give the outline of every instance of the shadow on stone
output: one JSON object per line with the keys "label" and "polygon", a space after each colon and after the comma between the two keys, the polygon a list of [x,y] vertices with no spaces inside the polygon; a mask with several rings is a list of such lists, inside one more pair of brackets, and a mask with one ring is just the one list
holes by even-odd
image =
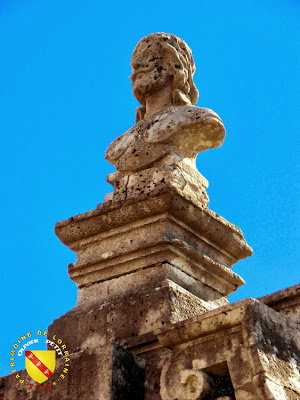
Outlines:
{"label": "shadow on stone", "polygon": [[129,352],[118,344],[113,344],[112,367],[112,385],[111,400],[143,400],[144,398],[145,365],[145,361]]}

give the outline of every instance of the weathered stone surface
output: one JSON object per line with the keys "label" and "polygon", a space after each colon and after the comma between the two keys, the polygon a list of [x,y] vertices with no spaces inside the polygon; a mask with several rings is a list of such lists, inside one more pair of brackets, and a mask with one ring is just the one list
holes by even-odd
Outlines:
{"label": "weathered stone surface", "polygon": [[[133,342],[123,340],[122,344],[127,347],[127,351],[117,345],[111,345],[111,341],[120,339],[110,337],[104,333],[108,326],[100,320],[104,317],[95,308],[78,314],[71,312],[59,319],[60,335],[69,332],[66,342],[73,339],[73,343],[81,341],[82,347],[70,347],[72,353],[68,376],[61,385],[51,388],[51,392],[31,390],[23,384],[17,383],[13,374],[0,379],[1,399],[8,400],[17,399],[71,399],[75,398],[109,400],[113,399],[140,398],[147,400],[184,399],[199,399],[198,393],[203,393],[201,399],[246,400],[297,400],[300,395],[299,379],[300,337],[299,327],[295,322],[260,302],[253,299],[247,299],[236,303],[207,312],[203,315],[163,327],[150,335],[145,334],[139,335]],[[295,288],[287,288],[284,293],[295,292]],[[281,292],[273,294],[273,298],[283,297]],[[117,323],[113,329],[118,332]],[[51,327],[49,327],[49,337],[51,337]],[[89,337],[89,328],[93,327]],[[105,310],[108,316],[109,307]],[[20,375],[27,373],[21,370]],[[85,313],[86,319],[81,319]],[[79,325],[74,325],[75,319]],[[124,317],[127,310],[123,310]]]}
{"label": "weathered stone surface", "polygon": [[155,115],[149,120],[142,120],[128,131],[118,138],[114,140],[106,151],[106,159],[115,165],[117,170],[124,173],[130,173],[146,169],[153,166],[161,167],[176,164],[186,159],[190,161],[190,167],[195,169],[195,165],[191,163],[196,157],[199,152],[212,148],[221,146],[225,136],[225,130],[222,122],[218,115],[210,109],[190,105],[188,106],[171,106],[163,108],[163,112]]}
{"label": "weathered stone surface", "polygon": [[[160,379],[161,371],[165,363],[169,358],[172,352],[168,351],[159,352],[158,354],[150,356],[146,353],[142,351],[142,357],[146,358],[145,375],[145,400],[161,400],[160,391]],[[142,349],[146,350],[147,345]]]}
{"label": "weathered stone surface", "polygon": [[[144,107],[138,110],[138,118],[144,118],[154,113],[165,105],[171,102],[175,105],[196,104],[198,97],[198,91],[193,81],[193,77],[195,70],[195,66],[191,50],[187,44],[181,39],[174,35],[159,32],[151,34],[139,41],[133,52],[131,62],[132,72],[133,94]],[[171,80],[171,97],[168,91],[166,95],[163,90]]]}
{"label": "weathered stone surface", "polygon": [[135,356],[118,345],[113,345],[112,370],[112,391],[111,400],[143,400],[145,391],[144,387],[145,375],[145,361]]}
{"label": "weathered stone surface", "polygon": [[[237,400],[244,399],[295,399],[300,396],[299,373],[300,351],[300,334],[298,326],[294,322],[261,303],[252,299],[247,299],[234,304],[211,311],[200,317],[174,325],[169,328],[155,332],[161,345],[172,349],[172,355],[164,365],[161,376],[161,396],[163,400],[168,400],[176,398],[184,400],[188,395],[188,386],[182,381],[183,371],[196,369],[197,373],[190,372],[190,376],[198,376],[202,371],[212,377],[217,376],[230,376],[234,391],[234,395]],[[196,385],[198,392],[202,387],[200,382],[200,388]]]}
{"label": "weathered stone surface", "polygon": [[114,193],[105,200],[119,201],[138,197],[143,193],[149,193],[156,188],[167,187],[180,191],[181,195],[188,198],[192,198],[201,204],[206,206],[209,200],[205,190],[208,186],[206,179],[197,171],[195,161],[198,153],[212,148],[221,146],[225,136],[225,129],[221,120],[215,112],[206,108],[193,106],[197,102],[198,92],[193,81],[195,66],[191,51],[183,40],[171,34],[156,33],[148,36],[140,41],[133,52],[131,64],[133,72],[131,77],[133,85],[133,93],[143,106],[137,110],[137,124],[112,142],[106,151],[106,159],[116,166],[117,172],[109,175],[106,180],[114,186]]}
{"label": "weathered stone surface", "polygon": [[[220,305],[212,299],[205,301],[194,295],[168,278],[170,266],[164,264],[145,271],[134,273],[127,276],[124,283],[124,277],[114,279],[109,282],[115,281],[116,292],[112,289],[110,294],[106,299],[105,295],[112,286],[106,282],[86,287],[86,301],[79,302],[76,307],[55,321],[49,326],[48,331],[50,337],[57,332],[68,344],[69,352],[77,352],[114,342],[119,343],[125,347],[138,345],[141,337],[147,334],[147,340],[153,339],[153,330],[166,325],[180,321],[199,315]],[[123,285],[128,281],[132,281],[127,292],[118,295],[117,288]],[[90,293],[91,289],[102,292],[103,297]],[[135,285],[137,275],[141,276],[141,285]],[[148,279],[143,279],[143,272],[148,273]],[[101,290],[102,286],[106,286],[107,290]],[[146,288],[142,283],[147,282]]]}
{"label": "weathered stone surface", "polygon": [[122,276],[81,288],[78,292],[77,307],[86,308],[94,304],[98,305],[102,303],[110,303],[115,301],[119,301],[123,298],[133,296],[136,294],[149,294],[150,289],[157,290],[161,287],[166,287],[175,284],[197,297],[199,302],[200,300],[209,304],[213,307],[214,303],[224,305],[229,302],[224,298],[219,299],[219,293],[204,285],[200,282],[168,263],[153,264],[148,268],[139,270]]}
{"label": "weathered stone surface", "polygon": [[[77,262],[69,265],[69,275],[77,284],[80,289],[150,268],[156,265],[168,264],[177,285],[179,276],[185,288],[195,294],[206,293],[202,300],[213,299],[224,305],[225,298],[244,283],[243,279],[231,271],[232,265],[239,260],[252,254],[252,250],[247,244],[240,230],[206,208],[208,199],[205,189],[209,186],[207,180],[197,171],[195,162],[198,152],[219,146],[223,143],[225,131],[222,121],[212,110],[194,106],[199,94],[193,82],[195,67],[191,51],[184,41],[171,34],[156,33],[143,38],[136,46],[131,60],[133,92],[143,107],[137,111],[137,124],[111,143],[106,152],[106,159],[116,166],[117,172],[109,175],[108,180],[114,187],[114,193],[106,196],[104,203],[99,205],[97,209],[58,223],[55,230],[60,240],[77,253]],[[102,291],[93,289],[77,296],[79,301],[89,293],[94,297]],[[115,281],[105,287],[111,294],[116,286]],[[120,290],[128,290],[120,286]]]}
{"label": "weathered stone surface", "polygon": [[[2,384],[4,395],[0,400],[14,400],[18,399],[31,400],[72,400],[76,399],[89,400],[93,399],[102,400],[112,400],[112,375],[113,353],[113,345],[100,346],[96,348],[72,354],[68,356],[70,359],[70,368],[63,382],[44,390],[32,388],[28,385],[21,383],[15,378],[15,374],[9,375],[0,379],[0,388]],[[27,371],[23,370],[19,372],[21,377],[28,379]],[[37,384],[32,379],[33,385]],[[64,361],[62,356],[61,362]],[[59,370],[59,366],[55,369]]]}
{"label": "weathered stone surface", "polygon": [[259,300],[273,309],[299,323],[300,323],[300,284],[295,285],[274,293],[260,297]]}
{"label": "weathered stone surface", "polygon": [[252,356],[252,369],[254,382],[266,399],[276,399],[280,398],[295,399],[300,397],[300,333],[299,326],[292,320],[283,316],[259,302],[255,302],[245,317],[245,322],[244,339],[247,343]]}
{"label": "weathered stone surface", "polygon": [[208,189],[208,181],[195,169],[193,169],[186,161],[175,164],[170,162],[168,168],[152,167],[133,173],[129,176],[123,173],[119,172],[114,173],[107,176],[107,181],[114,186],[114,194],[110,197],[106,197],[104,201],[110,200],[114,202],[124,201],[130,199],[135,199],[151,195],[167,188],[171,191],[178,193],[187,199],[191,199],[200,204],[204,205],[208,205],[209,200],[205,189]]}
{"label": "weathered stone surface", "polygon": [[163,263],[168,263],[178,270],[191,277],[191,282],[198,281],[202,287],[210,288],[214,295],[219,292],[219,298],[226,297],[245,282],[231,270],[233,263],[252,254],[252,250],[247,244],[240,230],[207,208],[200,207],[177,194],[172,194],[167,191],[155,196],[145,197],[141,200],[109,205],[104,204],[97,209],[61,222],[56,225],[56,233],[62,241],[77,253],[77,262],[69,266],[70,277],[82,288],[94,283],[108,280]]}

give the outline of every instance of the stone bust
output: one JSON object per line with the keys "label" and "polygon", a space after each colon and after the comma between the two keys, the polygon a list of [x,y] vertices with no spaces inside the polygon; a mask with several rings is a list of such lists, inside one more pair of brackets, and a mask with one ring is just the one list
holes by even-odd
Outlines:
{"label": "stone bust", "polygon": [[[183,40],[171,34],[161,33],[153,33],[141,39],[134,50],[131,61],[133,94],[142,106],[136,110],[136,125],[112,142],[106,151],[106,159],[116,167],[117,173],[108,176],[108,180],[115,188],[114,194],[118,191],[116,181],[119,185],[121,177],[129,177],[141,171],[152,170],[155,166],[161,177],[166,170],[169,177],[168,182],[172,182],[170,172],[172,168],[176,176],[173,180],[173,184],[183,190],[183,186],[192,179],[193,183],[192,191],[196,192],[199,185],[205,189],[208,185],[206,179],[197,171],[195,162],[198,153],[208,149],[221,146],[225,136],[225,131],[222,121],[215,112],[206,108],[194,106],[198,99],[198,91],[193,81],[195,66],[191,50]],[[178,186],[178,177],[181,182]]]}
{"label": "stone bust", "polygon": [[164,33],[154,33],[140,40],[133,53],[131,62],[132,72],[131,78],[133,87],[133,91],[135,98],[144,106],[137,110],[137,122],[145,116],[146,112],[149,116],[166,105],[188,105],[195,104],[198,99],[198,91],[193,81],[193,77],[195,70],[195,66],[191,51],[187,44],[181,39],[173,35],[169,35]]}

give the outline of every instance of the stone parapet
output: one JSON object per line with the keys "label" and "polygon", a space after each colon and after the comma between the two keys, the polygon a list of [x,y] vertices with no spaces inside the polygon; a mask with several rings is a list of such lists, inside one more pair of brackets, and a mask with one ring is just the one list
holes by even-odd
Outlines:
{"label": "stone parapet", "polygon": [[[160,381],[160,392],[155,396],[144,399],[181,400],[213,399],[262,400],[275,400],[284,399],[295,400],[300,397],[299,373],[300,353],[300,331],[298,325],[293,320],[282,315],[259,301],[250,298],[208,312],[204,315],[154,331],[155,341],[150,349],[148,345],[132,348],[132,352],[153,361],[160,353],[162,362],[157,362],[156,367],[159,371]],[[154,385],[151,375],[146,376],[147,384]]]}
{"label": "stone parapet", "polygon": [[265,304],[282,314],[294,320],[298,323],[300,323],[300,284],[295,285],[279,291],[259,298],[260,301]]}
{"label": "stone parapet", "polygon": [[[126,398],[138,400],[196,400],[200,398],[218,400],[296,400],[300,397],[299,374],[300,352],[300,332],[298,324],[260,301],[249,298],[176,323],[167,324],[156,330],[137,336],[135,341],[130,336],[120,344],[111,343],[120,339],[116,336],[110,336],[112,330],[106,332],[107,322],[95,307],[77,314],[73,310],[60,318],[60,333],[68,333],[67,341],[70,342],[70,370],[65,381],[47,391],[35,390],[17,381],[14,374],[0,378],[0,399],[9,400],[22,399],[43,400],[76,399],[122,400]],[[270,295],[282,299],[282,304],[289,303],[288,292],[295,299],[300,297],[293,287]],[[91,328],[94,336],[88,345],[88,332]],[[85,344],[77,348],[71,346],[76,342]],[[26,377],[26,370],[19,371],[20,377]],[[116,319],[114,330],[118,333]],[[120,310],[116,310],[116,316],[120,316]],[[48,333],[51,338],[51,325]]]}

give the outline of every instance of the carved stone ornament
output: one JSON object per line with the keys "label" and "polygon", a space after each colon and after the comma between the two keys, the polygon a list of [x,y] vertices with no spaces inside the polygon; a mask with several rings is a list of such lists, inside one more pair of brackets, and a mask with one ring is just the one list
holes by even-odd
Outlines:
{"label": "carved stone ornament", "polygon": [[184,370],[181,374],[181,383],[183,388],[184,388],[183,392],[178,398],[178,400],[196,400],[200,398],[200,396],[204,394],[209,391],[211,378],[204,372],[197,368],[198,360],[193,360],[192,363],[193,368],[190,370]]}
{"label": "carved stone ornament", "polygon": [[172,354],[163,366],[160,381],[160,392],[162,400],[186,399],[201,400],[229,399],[233,397],[237,400],[292,400],[300,398],[299,372],[300,350],[300,334],[298,324],[294,321],[280,314],[258,301],[251,298],[208,312],[204,315],[174,325],[170,328],[162,328],[155,333],[161,345],[172,350]]}
{"label": "carved stone ornament", "polygon": [[136,116],[137,124],[112,142],[106,151],[106,159],[116,167],[117,172],[109,175],[106,180],[114,186],[114,196],[108,196],[105,200],[124,200],[152,192],[162,186],[166,186],[186,197],[193,199],[207,206],[209,200],[205,190],[208,186],[207,180],[198,172],[195,162],[198,153],[213,148],[222,146],[225,135],[225,130],[222,122],[216,113],[209,109],[194,106],[198,98],[198,92],[193,81],[195,66],[191,51],[187,44],[181,39],[172,34],[160,33],[154,33],[140,40],[133,53],[131,62],[133,93],[143,107],[137,109]]}

